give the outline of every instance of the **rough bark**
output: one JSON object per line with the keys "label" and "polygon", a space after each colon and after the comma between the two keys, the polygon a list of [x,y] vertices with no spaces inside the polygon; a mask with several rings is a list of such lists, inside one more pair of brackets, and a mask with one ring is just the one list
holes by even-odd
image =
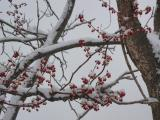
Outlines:
{"label": "rough bark", "polygon": [[[159,65],[160,66],[157,61],[155,57],[154,58],[154,54],[152,51],[152,47],[148,40],[145,32],[143,31],[138,31],[140,32],[135,32],[134,35],[125,41],[126,47],[130,56],[132,60],[135,65],[140,71],[148,89],[149,94],[151,97],[155,97],[159,99],[159,90],[160,76],[157,72],[156,67],[157,69]],[[139,29],[141,29],[141,25],[137,17],[134,17],[134,9],[133,4],[134,0],[117,0],[117,4],[119,12],[118,19],[119,25],[120,27],[124,26],[127,28],[133,28],[134,30]],[[160,120],[160,104],[152,104],[151,107],[152,108],[153,120]],[[156,21],[156,26],[160,25],[160,23],[158,13],[157,13],[154,15],[158,18],[154,20]],[[122,18],[125,17],[129,17],[128,21],[126,21]],[[157,26],[155,29],[159,29]]]}
{"label": "rough bark", "polygon": [[155,17],[154,22],[154,29],[156,32],[160,32],[160,0],[157,0],[156,11],[155,12],[154,19]]}

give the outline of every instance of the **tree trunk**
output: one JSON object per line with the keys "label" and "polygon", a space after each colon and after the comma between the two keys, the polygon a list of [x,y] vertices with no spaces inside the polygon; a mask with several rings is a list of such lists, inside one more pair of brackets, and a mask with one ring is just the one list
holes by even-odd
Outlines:
{"label": "tree trunk", "polygon": [[156,11],[154,17],[155,18],[154,21],[154,29],[156,32],[160,32],[160,0],[157,0]]}
{"label": "tree trunk", "polygon": [[[118,17],[119,26],[121,27],[123,26],[127,28],[127,29],[131,28],[134,30],[135,30],[133,35],[128,39],[125,42],[126,47],[129,55],[135,65],[139,70],[140,71],[148,89],[148,90],[150,97],[154,97],[159,99],[160,92],[159,94],[160,87],[159,85],[160,83],[160,74],[157,74],[157,69],[159,65],[160,67],[160,63],[158,63],[156,57],[155,59],[154,55],[151,44],[150,44],[148,39],[147,38],[146,34],[142,29],[141,25],[137,17],[134,16],[134,8],[133,4],[134,0],[117,0],[117,4],[119,12]],[[156,103],[158,104],[153,104],[151,105],[153,117],[153,120],[160,120],[160,104]],[[155,22],[156,26],[160,25],[160,21],[159,19],[160,17],[156,12],[155,16],[156,16],[158,20],[155,19],[156,23]],[[127,20],[122,18],[126,17],[130,18],[126,21]],[[140,31],[136,32],[137,28]],[[156,30],[160,28],[156,27]]]}

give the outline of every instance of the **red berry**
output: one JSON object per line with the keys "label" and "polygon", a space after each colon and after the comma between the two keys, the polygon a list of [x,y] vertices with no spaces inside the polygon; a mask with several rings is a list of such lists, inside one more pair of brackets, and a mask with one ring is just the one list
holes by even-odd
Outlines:
{"label": "red berry", "polygon": [[6,77],[6,76],[5,72],[1,72],[0,75],[0,77]]}
{"label": "red berry", "polygon": [[74,84],[69,85],[70,87],[70,89],[74,89],[78,87]]}
{"label": "red berry", "polygon": [[88,84],[89,82],[89,80],[85,78],[82,78],[82,82],[85,84]]}
{"label": "red berry", "polygon": [[111,76],[112,75],[108,72],[107,71],[106,75],[109,79]]}
{"label": "red berry", "polygon": [[14,58],[17,58],[19,56],[19,52],[17,51],[15,51],[13,55]]}
{"label": "red berry", "polygon": [[79,44],[81,48],[82,47],[85,45],[85,40],[79,40]]}
{"label": "red berry", "polygon": [[119,95],[120,97],[124,97],[126,95],[125,91],[121,90],[120,92],[119,90]]}
{"label": "red berry", "polygon": [[147,14],[151,11],[151,7],[147,6],[145,9],[145,14]]}

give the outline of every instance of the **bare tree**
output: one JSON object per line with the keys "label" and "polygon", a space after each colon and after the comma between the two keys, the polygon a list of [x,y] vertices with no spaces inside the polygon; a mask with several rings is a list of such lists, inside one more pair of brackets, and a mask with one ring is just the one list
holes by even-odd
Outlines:
{"label": "bare tree", "polygon": [[[160,120],[159,89],[159,84],[160,76],[159,72],[160,67],[159,58],[154,50],[153,46],[147,37],[152,32],[158,35],[160,28],[160,1],[158,0],[156,10],[148,6],[143,10],[140,9],[136,0],[117,0],[118,11],[108,2],[101,0],[102,6],[108,10],[110,14],[114,14],[118,16],[119,28],[121,28],[114,33],[110,34],[100,28],[95,27],[92,23],[95,19],[87,20],[82,13],[75,17],[75,19],[70,22],[70,20],[76,0],[66,0],[65,6],[61,15],[58,15],[53,8],[53,2],[48,0],[43,0],[43,2],[36,0],[36,8],[37,18],[36,26],[32,26],[31,21],[27,19],[22,11],[20,10],[28,4],[24,2],[18,3],[13,0],[8,0],[8,4],[14,9],[5,12],[1,11],[0,12],[6,14],[11,17],[10,22],[6,19],[0,19],[1,36],[0,43],[2,47],[1,57],[7,56],[8,60],[7,60],[0,64],[0,94],[1,114],[4,112],[3,120],[15,120],[20,109],[23,108],[29,112],[33,110],[38,110],[41,105],[45,105],[47,101],[53,102],[58,101],[68,101],[70,107],[77,117],[77,120],[80,120],[91,110],[99,111],[99,106],[108,106],[113,103],[125,105],[138,103],[151,105],[153,116],[153,120]],[[111,77],[111,73],[107,69],[108,64],[113,60],[109,53],[115,48],[110,45],[118,45],[122,47],[124,55],[129,71],[124,72],[111,82],[107,80]],[[130,101],[122,101],[126,93],[122,90],[116,91],[111,89],[121,80],[134,80],[139,90],[143,97],[143,99]],[[73,48],[81,48],[84,52],[85,60],[76,69],[72,71],[72,74],[68,77],[65,71],[68,66],[65,56],[64,57],[65,52],[70,50]],[[98,34],[97,38],[81,38],[74,40],[66,41],[65,37],[68,33],[82,25],[87,25],[91,32],[95,32]],[[87,63],[91,62],[95,55],[100,59],[95,59],[93,63],[94,66],[86,76],[80,78],[80,83],[75,83],[74,80],[76,75]],[[28,49],[33,49],[30,53],[26,54],[21,52],[21,49],[15,50],[11,53],[6,53],[6,45],[11,45],[8,43],[19,43],[23,45]],[[55,27],[49,26],[47,27],[52,30],[48,32],[41,30],[40,25],[42,20],[47,17],[53,18],[57,20]],[[140,71],[148,89],[150,97],[146,97],[141,87],[135,74],[135,72]],[[138,16],[144,14],[152,14],[145,26],[141,26]],[[84,109],[84,113],[79,113],[72,105],[72,101],[76,102]],[[149,27],[148,22],[154,17],[154,31]],[[129,56],[138,70],[134,70],[130,63]],[[41,11],[40,3],[47,5]],[[7,95],[12,95],[11,100],[7,100]],[[57,77],[58,71],[61,75]],[[25,101],[29,98],[30,102]]]}

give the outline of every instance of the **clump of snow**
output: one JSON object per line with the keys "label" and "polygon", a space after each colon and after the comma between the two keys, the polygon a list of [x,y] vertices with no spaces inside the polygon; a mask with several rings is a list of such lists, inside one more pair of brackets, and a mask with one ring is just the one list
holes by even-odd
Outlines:
{"label": "clump of snow", "polygon": [[[37,26],[28,26],[28,29],[27,30],[31,32],[37,32]],[[45,31],[38,29],[38,32],[41,33],[47,33]]]}
{"label": "clump of snow", "polygon": [[129,19],[129,17],[123,17],[124,22],[125,21],[128,21]]}
{"label": "clump of snow", "polygon": [[1,95],[0,97],[0,101],[4,101],[6,96],[7,95]]}
{"label": "clump of snow", "polygon": [[121,26],[120,30],[125,31],[126,29],[126,27],[125,26]]}
{"label": "clump of snow", "polygon": [[158,102],[159,102],[158,99],[150,97],[151,98],[146,98],[149,100],[147,101],[151,103]]}
{"label": "clump of snow", "polygon": [[6,71],[6,70],[5,66],[0,65],[0,72],[2,72]]}
{"label": "clump of snow", "polygon": [[151,45],[152,45],[153,53],[155,54],[155,58],[158,58],[158,62],[160,62],[160,43],[159,34],[158,34],[154,32],[147,34],[147,36]]}
{"label": "clump of snow", "polygon": [[158,67],[157,70],[157,74],[160,74],[160,69]]}

